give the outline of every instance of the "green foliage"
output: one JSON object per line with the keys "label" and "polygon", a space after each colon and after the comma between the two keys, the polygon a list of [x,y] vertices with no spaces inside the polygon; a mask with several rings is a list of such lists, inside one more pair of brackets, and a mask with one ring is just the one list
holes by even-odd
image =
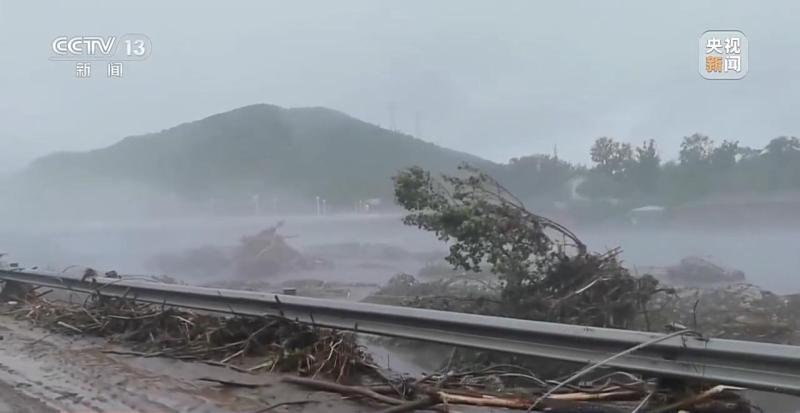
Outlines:
{"label": "green foliage", "polygon": [[365,301],[375,303],[462,312],[467,313],[496,315],[501,313],[501,302],[495,290],[490,285],[482,284],[470,284],[458,277],[421,282],[410,275],[401,273],[391,278],[386,285],[377,292],[367,297]]}
{"label": "green foliage", "polygon": [[391,131],[366,123],[333,110],[322,108],[305,108],[287,109],[270,105],[252,105],[144,136],[129,137],[111,146],[90,152],[54,154],[34,162],[27,172],[29,178],[46,178],[49,186],[117,186],[133,182],[187,199],[204,200],[211,199],[250,200],[253,194],[278,194],[313,200],[318,195],[332,204],[344,205],[350,211],[355,200],[391,196],[391,176],[400,169],[412,165],[419,165],[438,171],[454,168],[464,161],[491,168],[493,164],[474,156],[440,147],[398,132]]}
{"label": "green foliage", "polygon": [[653,139],[647,140],[640,146],[632,148],[631,144],[618,142],[611,138],[603,137],[597,139],[591,149],[590,153],[595,166],[586,186],[589,190],[586,195],[606,197],[615,197],[646,196],[655,192],[658,187],[660,175],[660,157]]}
{"label": "green foliage", "polygon": [[766,170],[766,184],[768,189],[776,189],[790,187],[800,189],[800,140],[795,137],[778,137],[769,142],[765,149],[763,160],[766,164],[764,167]]}
{"label": "green foliage", "polygon": [[610,138],[602,137],[596,140],[590,151],[592,161],[596,163],[596,170],[612,176],[622,176],[630,166],[633,161],[633,152],[630,144],[618,142]]}
{"label": "green foliage", "polygon": [[724,140],[720,146],[713,149],[710,158],[711,164],[716,171],[726,171],[737,163],[737,157],[741,152],[738,141],[730,141]]}
{"label": "green foliage", "polygon": [[682,165],[690,167],[700,166],[709,164],[714,147],[714,142],[707,136],[695,134],[685,138],[681,144],[681,146],[679,158]]}
{"label": "green foliage", "polygon": [[596,166],[588,173],[586,182],[581,188],[581,194],[597,198],[610,197],[626,199],[633,203],[655,203],[667,205],[675,205],[698,199],[719,192],[755,192],[800,190],[800,140],[794,137],[780,137],[774,139],[762,150],[740,146],[738,141],[725,140],[717,146],[709,136],[694,134],[683,139],[678,162],[668,162],[661,165],[654,140],[645,141],[643,145],[635,148],[633,158],[622,164],[618,159],[626,159],[627,150],[624,145],[609,138],[599,138],[590,151]]}
{"label": "green foliage", "polygon": [[631,180],[635,189],[641,193],[653,193],[658,190],[660,174],[660,158],[654,140],[650,139],[635,149],[636,152],[634,161],[631,168]]}
{"label": "green foliage", "polygon": [[520,201],[489,175],[465,165],[459,168],[459,176],[442,175],[441,179],[434,179],[430,172],[416,166],[405,170],[394,177],[396,201],[409,212],[403,223],[435,233],[440,240],[450,243],[450,253],[446,259],[455,267],[468,271],[481,271],[483,265],[488,265],[490,272],[499,276],[503,284],[502,293],[503,315],[526,318],[567,322],[600,326],[627,327],[638,315],[658,284],[651,277],[633,278],[617,259],[618,251],[600,255],[588,252],[586,246],[568,229],[553,221],[528,211]]}
{"label": "green foliage", "polygon": [[513,158],[505,165],[492,171],[504,185],[524,199],[533,201],[541,204],[566,197],[567,182],[581,172],[581,168],[550,155],[532,155],[518,158]]}
{"label": "green foliage", "polygon": [[800,155],[800,140],[795,137],[787,137],[783,136],[771,140],[765,148],[768,156],[773,159],[780,162],[795,161],[798,159],[798,155]]}

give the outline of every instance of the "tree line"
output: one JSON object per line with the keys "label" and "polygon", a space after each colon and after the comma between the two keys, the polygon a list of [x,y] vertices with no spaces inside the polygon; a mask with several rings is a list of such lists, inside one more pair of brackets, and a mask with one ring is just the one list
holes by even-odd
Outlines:
{"label": "tree line", "polygon": [[577,178],[579,183],[576,189],[578,195],[589,198],[610,198],[666,205],[674,205],[705,197],[717,192],[763,192],[800,190],[800,139],[784,136],[772,139],[764,148],[754,148],[742,145],[739,141],[723,140],[718,143],[707,135],[696,134],[682,138],[678,160],[662,161],[656,141],[650,138],[637,146],[607,137],[597,138],[590,149],[591,165],[587,166],[571,163],[549,155],[536,155],[511,159],[498,174],[509,187],[527,199],[555,199],[564,197],[570,181]]}

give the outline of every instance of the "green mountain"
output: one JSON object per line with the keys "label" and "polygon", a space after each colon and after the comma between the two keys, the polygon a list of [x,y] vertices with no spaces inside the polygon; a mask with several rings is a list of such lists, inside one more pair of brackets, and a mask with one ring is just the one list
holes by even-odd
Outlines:
{"label": "green mountain", "polygon": [[319,195],[333,202],[351,205],[354,199],[390,196],[391,189],[390,177],[403,167],[414,165],[441,171],[452,170],[460,163],[465,161],[480,167],[492,168],[494,164],[472,155],[447,149],[398,132],[390,131],[330,109],[316,107],[288,109],[265,104],[244,107],[147,135],[128,137],[108,147],[86,152],[58,153],[35,160],[24,174],[27,182],[48,186],[89,188],[96,187],[108,188],[134,186],[171,194],[187,199],[206,200],[211,198],[242,199],[253,194],[288,193],[301,197]]}

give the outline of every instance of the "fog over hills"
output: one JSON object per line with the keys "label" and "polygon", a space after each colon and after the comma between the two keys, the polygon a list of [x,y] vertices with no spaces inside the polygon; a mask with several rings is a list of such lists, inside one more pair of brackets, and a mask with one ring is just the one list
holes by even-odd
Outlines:
{"label": "fog over hills", "polygon": [[220,214],[285,213],[314,214],[318,196],[331,212],[352,212],[360,200],[381,199],[383,208],[390,207],[393,195],[391,178],[404,168],[417,165],[434,172],[453,173],[461,163],[468,163],[492,175],[535,210],[546,213],[558,208],[559,213],[598,222],[644,205],[682,206],[714,196],[756,200],[783,210],[787,199],[800,199],[796,194],[800,189],[800,140],[790,136],[775,137],[764,148],[753,148],[699,134],[684,137],[678,161],[662,161],[658,143],[649,139],[636,147],[610,138],[598,138],[588,151],[595,163],[590,167],[562,160],[556,153],[524,155],[501,164],[436,145],[397,131],[385,129],[331,109],[314,107],[288,109],[272,105],[262,104],[247,106],[146,135],[128,137],[108,147],[84,152],[61,152],[40,158],[6,183],[0,204],[0,212],[39,215],[96,217],[122,215],[179,215],[193,212]]}
{"label": "fog over hills", "polygon": [[416,165],[440,171],[452,170],[462,162],[490,168],[492,163],[475,156],[445,148],[364,122],[334,110],[318,107],[288,109],[266,104],[258,104],[240,108],[151,134],[127,137],[110,146],[86,152],[65,152],[53,154],[36,160],[22,173],[21,180],[45,193],[55,190],[72,193],[98,189],[115,194],[115,188],[137,188],[142,191],[165,194],[185,200],[200,201],[211,199],[246,199],[254,194],[269,196],[276,194],[300,198],[321,196],[333,203],[352,203],[354,199],[389,196],[391,192],[390,178],[401,168]]}

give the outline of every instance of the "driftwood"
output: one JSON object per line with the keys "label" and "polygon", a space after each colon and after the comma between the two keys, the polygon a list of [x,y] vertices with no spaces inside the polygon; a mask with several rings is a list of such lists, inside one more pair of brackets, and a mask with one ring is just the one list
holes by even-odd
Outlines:
{"label": "driftwood", "polygon": [[313,389],[338,393],[350,396],[365,397],[373,400],[392,405],[402,405],[406,403],[405,401],[397,398],[387,396],[374,391],[366,387],[344,385],[321,380],[291,376],[287,376],[282,379],[285,382],[299,385]]}
{"label": "driftwood", "polygon": [[408,402],[401,405],[394,406],[380,411],[379,413],[395,413],[412,412],[418,410],[430,408],[442,402],[438,397],[434,396],[428,396],[428,397],[421,399]]}
{"label": "driftwood", "polygon": [[[420,392],[426,392],[424,398],[407,401],[380,393],[371,388],[359,386],[349,386],[315,379],[287,376],[282,381],[317,390],[333,392],[348,396],[367,398],[393,406],[381,411],[381,413],[400,412],[407,412],[419,409],[433,409],[441,411],[448,405],[467,405],[485,407],[492,407],[522,410],[528,409],[534,401],[528,398],[502,397],[477,393],[469,395],[421,387]],[[621,411],[611,406],[586,403],[588,401],[616,400],[639,395],[638,391],[618,390],[609,392],[593,393],[582,392],[553,395],[541,404],[549,412],[570,412],[591,411],[597,413],[616,413]]]}
{"label": "driftwood", "polygon": [[26,319],[53,332],[75,335],[86,335],[104,337],[110,341],[131,346],[130,350],[106,350],[107,353],[141,357],[164,357],[210,364],[250,373],[260,370],[296,373],[330,378],[336,381],[342,381],[349,378],[360,369],[370,370],[371,363],[368,356],[356,342],[353,334],[318,328],[280,317],[249,317],[237,315],[225,316],[202,314],[161,305],[141,303],[133,299],[104,296],[98,293],[90,295],[82,305],[50,301],[31,290],[24,299],[14,305],[14,317]]}
{"label": "driftwood", "polygon": [[[51,302],[32,291],[24,301],[11,305],[14,311],[4,313],[30,320],[55,332],[98,336],[133,346],[132,350],[107,350],[114,353],[142,357],[166,357],[226,367],[245,373],[269,371],[289,372],[308,377],[284,376],[282,381],[317,390],[338,393],[346,396],[367,399],[390,406],[382,412],[408,412],[421,409],[447,412],[450,405],[465,405],[523,410],[532,410],[534,406],[550,413],[569,412],[620,413],[620,403],[647,405],[650,413],[664,413],[689,406],[693,413],[741,412],[748,402],[723,391],[732,388],[720,386],[681,398],[668,390],[628,373],[589,374],[607,361],[652,343],[643,343],[570,375],[566,380],[546,380],[519,365],[508,364],[494,365],[473,370],[458,370],[452,353],[445,371],[413,379],[385,373],[372,363],[355,342],[353,335],[307,326],[279,317],[241,317],[237,315],[223,317],[178,310],[161,305],[143,304],[130,299],[94,295],[80,305]],[[224,386],[254,388],[270,386],[270,382],[249,377],[237,381],[212,378],[198,379]],[[369,384],[345,385],[340,382],[367,378],[378,378]],[[504,382],[516,388],[519,383],[525,383],[522,391],[510,392]],[[277,404],[260,410],[268,411],[286,404]],[[687,384],[680,393],[696,388]],[[681,330],[666,336],[687,334]],[[356,374],[360,370],[368,374]]]}
{"label": "driftwood", "polygon": [[295,401],[291,401],[278,403],[268,406],[253,413],[262,413],[266,412],[271,411],[279,407],[285,406],[298,405],[303,405],[313,403],[319,403],[315,400],[299,400]]}
{"label": "driftwood", "polygon": [[248,382],[227,380],[207,377],[204,377],[196,379],[199,381],[209,382],[218,384],[224,386],[234,387],[251,388],[256,388],[269,387],[273,385],[270,383]]}
{"label": "driftwood", "polygon": [[[522,410],[527,410],[532,404],[534,400],[521,398],[504,398],[489,396],[472,397],[442,392],[437,393],[441,398],[442,402],[448,404],[458,404],[487,407],[492,407]],[[563,394],[556,400],[549,399],[541,403],[542,409],[549,412],[566,410],[577,411],[581,409],[587,410],[591,407],[593,412],[615,412],[619,410],[609,406],[591,405],[583,403],[566,403],[569,402],[579,402],[587,400],[602,401],[605,397],[616,398],[621,395],[612,393],[606,395],[602,394],[594,394],[589,397],[584,392],[576,395]]]}
{"label": "driftwood", "polygon": [[718,385],[701,393],[690,396],[686,398],[659,408],[649,411],[649,413],[664,413],[674,411],[686,407],[690,407],[701,403],[707,401],[713,397],[729,390],[741,390],[741,388]]}

